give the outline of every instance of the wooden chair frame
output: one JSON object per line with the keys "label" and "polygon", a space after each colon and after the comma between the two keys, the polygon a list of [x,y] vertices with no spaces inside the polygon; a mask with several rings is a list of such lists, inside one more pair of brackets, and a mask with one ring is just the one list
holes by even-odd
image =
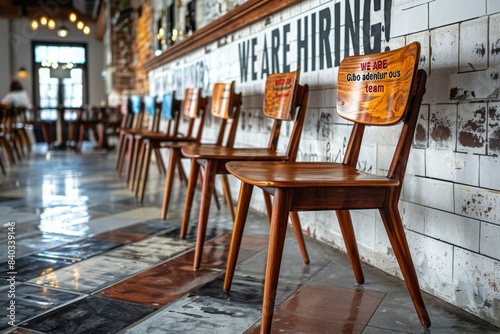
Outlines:
{"label": "wooden chair frame", "polygon": [[[171,106],[171,111],[172,115],[170,120],[174,122],[167,122],[165,133],[149,133],[137,135],[142,137],[142,142],[138,161],[139,165],[134,184],[134,189],[141,203],[143,200],[148,177],[149,163],[153,151],[159,153],[160,149],[165,148],[170,150],[169,164],[164,173],[166,177],[164,199],[164,205],[168,206],[175,169],[178,168],[181,179],[185,177],[180,160],[180,150],[183,146],[195,144],[199,144],[201,140],[201,136],[205,122],[207,99],[201,96],[201,88],[188,88],[185,92],[185,98],[182,106],[184,117],[188,120],[187,131],[183,136],[179,132],[179,125],[181,110],[181,101],[174,100]],[[197,130],[194,136],[195,123],[198,118],[200,119]]]}
{"label": "wooden chair frame", "polygon": [[[288,216],[289,212],[321,210],[335,210],[356,280],[360,284],[364,282],[364,278],[349,210],[356,209],[378,209],[380,213],[421,324],[427,328],[431,323],[421,292],[398,209],[398,205],[407,163],[426,82],[426,73],[422,70],[417,71],[420,49],[417,42],[400,49],[378,54],[348,57],[342,62],[339,71],[337,112],[343,117],[354,122],[353,128],[343,163],[274,163],[258,164],[250,162],[228,162],[227,167],[228,171],[242,181],[236,219],[232,238],[224,286],[226,292],[230,288],[253,186],[258,186],[274,196],[264,290],[261,333],[270,333]],[[366,125],[389,125],[404,119],[402,130],[387,177],[365,173],[356,169],[364,131]],[[376,65],[377,73],[397,73],[397,78],[378,79],[356,82],[349,80],[348,74],[360,72],[360,64]],[[370,84],[384,85],[384,91],[373,94],[366,87]]]}
{"label": "wooden chair frame", "polygon": [[[191,169],[181,228],[181,237],[184,237],[188,227],[195,187],[195,182],[192,176],[197,174],[201,165],[205,167],[205,176],[203,181],[198,226],[198,230],[195,255],[193,267],[196,271],[200,266],[209,215],[211,199],[214,190],[215,176],[221,174],[225,183],[228,172],[225,167],[226,162],[235,160],[244,161],[294,161],[296,157],[307,106],[308,92],[308,85],[298,85],[300,69],[289,73],[280,73],[269,76],[266,82],[268,86],[264,104],[264,112],[268,117],[275,118],[267,148],[233,148],[233,142],[225,146],[199,147],[192,146],[183,148],[181,153],[186,157],[192,159]],[[295,117],[295,121],[286,152],[277,152],[277,146],[280,134],[281,125],[283,120],[290,120]],[[304,261],[308,264],[309,260],[300,228],[300,222],[297,214],[291,213],[292,223],[296,227],[297,237]],[[270,196],[265,194],[266,207],[270,207]],[[224,190],[227,185],[223,184]]]}

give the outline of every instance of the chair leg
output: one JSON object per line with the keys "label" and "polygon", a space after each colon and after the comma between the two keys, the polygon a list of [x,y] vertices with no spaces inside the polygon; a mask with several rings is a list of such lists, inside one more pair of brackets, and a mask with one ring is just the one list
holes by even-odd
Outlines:
{"label": "chair leg", "polygon": [[179,160],[177,166],[178,170],[179,178],[181,182],[185,182],[187,186],[188,178],[186,176],[185,172],[180,159]]}
{"label": "chair leg", "polygon": [[145,189],[148,177],[150,163],[151,155],[153,150],[152,145],[153,147],[153,143],[149,142],[148,144],[141,146],[146,149],[145,150],[145,154],[144,156],[142,165],[143,165],[142,169],[142,173],[139,175],[140,179],[139,190],[139,199],[142,204],[143,198],[144,200]]}
{"label": "chair leg", "polygon": [[158,147],[155,147],[154,150],[156,160],[158,168],[159,173],[160,175],[164,175],[166,172],[166,171],[163,159],[161,155],[161,153]]}
{"label": "chair leg", "polygon": [[13,150],[10,144],[6,138],[2,136],[0,136],[0,144],[2,147],[6,158],[10,166],[16,165],[15,164],[15,159],[13,154]]}
{"label": "chair leg", "polygon": [[432,325],[421,293],[418,279],[411,256],[401,219],[396,203],[393,205],[390,204],[385,206],[379,210],[396,257],[400,266],[402,274],[406,283],[409,293],[411,297],[418,316],[423,327],[428,328]]}
{"label": "chair leg", "polygon": [[[173,148],[170,152],[170,156],[168,169],[166,170],[166,174],[165,187],[162,208],[162,219],[166,219],[172,189],[173,185],[173,180],[175,172],[175,168],[178,164],[180,160],[181,153],[179,149]],[[185,238],[185,231],[184,236]]]}
{"label": "chair leg", "polygon": [[2,172],[3,175],[6,175],[6,171],[4,165],[2,161],[2,159],[0,156],[0,168]]}
{"label": "chair leg", "polygon": [[119,132],[117,148],[118,156],[116,169],[118,170],[120,167],[120,161],[123,161],[122,157],[124,153],[123,149],[124,135],[122,131]]}
{"label": "chair leg", "polygon": [[146,163],[145,159],[146,161],[146,153],[147,149],[151,144],[150,140],[146,140],[142,142],[140,149],[139,156],[136,158],[137,162],[136,161],[137,167],[136,165],[137,172],[135,173],[135,177],[133,181],[133,191],[135,192],[135,196],[138,197],[139,195],[139,190],[142,179],[141,179],[144,172],[144,166],[149,163],[149,156]]}
{"label": "chair leg", "polygon": [[42,135],[45,141],[49,147],[51,146],[53,142],[52,137],[50,131],[50,125],[46,123],[44,123],[41,125]]}
{"label": "chair leg", "polygon": [[251,197],[253,189],[253,185],[243,182],[241,184],[236,214],[228,258],[224,283],[223,291],[229,291],[231,287],[233,277],[239,252],[246,220],[248,213]]}
{"label": "chair leg", "polygon": [[[184,239],[186,235],[190,217],[190,213],[195,191],[196,186],[197,182],[197,178],[200,170],[200,166],[195,159],[191,159],[191,168],[188,182],[188,186],[186,192],[186,198],[184,208],[183,218],[182,221],[180,234],[180,238]],[[166,207],[162,212],[166,213]],[[165,219],[164,215],[161,219]]]}
{"label": "chair leg", "polygon": [[299,216],[297,211],[291,211],[289,215],[292,225],[298,244],[302,257],[304,263],[308,265],[310,261],[302,230]]}
{"label": "chair leg", "polygon": [[346,248],[348,256],[349,257],[356,281],[359,285],[364,283],[364,277],[361,265],[357,244],[350,214],[349,210],[337,210],[336,213],[339,223]]}
{"label": "chair leg", "polygon": [[208,221],[208,220],[212,195],[214,188],[215,178],[218,166],[218,161],[208,160],[205,167],[205,176],[204,176],[202,189],[200,207],[196,245],[193,267],[194,271],[195,270],[199,269],[201,262]]}
{"label": "chair leg", "polygon": [[286,233],[288,218],[292,203],[294,190],[281,188],[276,190],[274,199],[269,239],[264,288],[262,312],[261,333],[270,333],[274,309],[280,269]]}
{"label": "chair leg", "polygon": [[228,210],[230,214],[232,220],[235,221],[235,214],[234,207],[231,195],[231,192],[227,175],[223,174],[221,177],[223,188],[225,198]]}
{"label": "chair leg", "polygon": [[136,169],[136,165],[139,151],[139,147],[140,147],[142,143],[142,139],[136,139],[132,137],[130,140],[131,144],[128,156],[129,162],[128,160],[127,177],[127,183],[131,191],[133,188],[133,181],[135,177]]}
{"label": "chair leg", "polygon": [[264,201],[265,201],[267,216],[268,216],[268,220],[269,224],[271,222],[272,210],[272,206],[271,195],[268,193],[264,191],[263,190]]}
{"label": "chair leg", "polygon": [[122,176],[121,175],[123,168],[125,156],[125,154],[127,150],[128,142],[127,138],[123,135],[123,138],[121,138],[121,141],[118,160],[117,171],[118,176]]}

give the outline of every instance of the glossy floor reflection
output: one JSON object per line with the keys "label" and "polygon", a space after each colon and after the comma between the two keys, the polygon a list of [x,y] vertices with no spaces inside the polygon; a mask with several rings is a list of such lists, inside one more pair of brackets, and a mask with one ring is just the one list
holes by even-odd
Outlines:
{"label": "glossy floor reflection", "polygon": [[[151,175],[159,182],[149,182],[144,204],[139,204],[115,172],[116,156],[114,152],[47,152],[43,146],[37,146],[34,153],[9,171],[7,176],[0,177],[0,333],[258,333],[267,243],[267,218],[257,213],[250,214],[231,292],[222,292],[222,286],[232,223],[223,205],[219,211],[215,205],[211,212],[201,270],[192,271],[197,219],[192,222],[186,240],[178,239],[185,186],[180,182],[175,186],[168,220],[159,220],[164,179],[152,169]],[[311,264],[303,265],[293,234],[289,233],[287,237],[279,287],[277,293],[273,333],[496,333],[500,330],[433,297],[425,295],[433,326],[425,331],[420,325],[404,283],[369,266],[364,267],[366,283],[360,286],[355,283],[349,261],[345,255],[322,243],[307,238]],[[8,236],[13,230],[16,238],[15,274],[9,273]],[[12,300],[15,304],[15,313],[10,311]],[[15,229],[9,228],[9,222],[15,222]],[[13,328],[10,316],[15,315]]]}

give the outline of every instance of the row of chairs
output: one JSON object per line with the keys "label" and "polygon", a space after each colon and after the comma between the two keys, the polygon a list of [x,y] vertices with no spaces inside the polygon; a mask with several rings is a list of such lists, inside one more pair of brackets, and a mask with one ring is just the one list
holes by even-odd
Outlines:
{"label": "row of chairs", "polygon": [[[12,167],[31,152],[32,148],[32,144],[28,134],[28,128],[29,124],[27,120],[27,109],[24,107],[19,107],[8,104],[0,103],[0,145],[4,157],[8,164]],[[0,156],[0,169],[5,176],[6,173],[5,167],[1,157]]]}
{"label": "row of chairs", "polygon": [[[270,333],[286,229],[290,217],[305,264],[309,262],[297,211],[335,210],[357,283],[363,283],[364,279],[349,209],[378,209],[421,323],[425,327],[430,327],[430,320],[422,296],[398,209],[398,203],[421,102],[425,89],[426,73],[418,68],[420,44],[413,43],[403,48],[383,53],[345,58],[339,67],[337,113],[354,124],[350,139],[342,163],[317,163],[295,162],[306,111],[309,87],[299,84],[299,71],[269,75],[266,81],[263,112],[273,123],[268,146],[264,148],[234,148],[234,139],[243,96],[234,92],[234,83],[214,85],[210,108],[212,115],[221,119],[217,142],[209,145],[200,143],[207,102],[197,93],[186,90],[183,106],[184,116],[201,117],[201,124],[196,136],[192,136],[190,124],[187,136],[180,135],[177,130],[181,102],[174,99],[173,94],[157,108],[176,111],[166,118],[174,122],[174,132],[159,133],[155,128],[145,131],[139,129],[123,130],[118,166],[120,172],[125,154],[128,148],[128,183],[142,198],[149,160],[152,151],[164,147],[171,149],[161,217],[166,219],[174,170],[182,168],[179,162],[181,157],[192,159],[181,229],[181,238],[186,235],[194,193],[201,169],[203,170],[202,189],[194,265],[195,270],[200,267],[204,242],[216,175],[222,175],[223,187],[234,225],[224,285],[224,290],[230,289],[254,186],[262,188],[270,223],[270,232],[263,301],[261,333]],[[404,122],[392,162],[385,176],[366,173],[356,168],[365,126],[388,126]],[[231,174],[241,181],[240,194],[236,212],[234,213],[226,174]],[[284,152],[277,149],[281,126],[284,121],[293,121],[293,128]],[[377,80],[352,80],[352,74],[364,71],[362,64],[376,64]],[[223,144],[225,125],[230,118],[233,122],[229,130],[228,140]],[[196,111],[193,115],[187,111],[196,104]]]}

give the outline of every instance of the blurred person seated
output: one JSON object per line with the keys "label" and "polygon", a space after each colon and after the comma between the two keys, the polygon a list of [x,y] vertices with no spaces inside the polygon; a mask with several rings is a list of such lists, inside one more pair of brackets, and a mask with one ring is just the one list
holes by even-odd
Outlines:
{"label": "blurred person seated", "polygon": [[31,108],[31,99],[28,93],[23,87],[19,81],[13,79],[10,86],[10,92],[6,94],[4,98],[2,99],[2,103],[9,104],[18,107],[24,107]]}

